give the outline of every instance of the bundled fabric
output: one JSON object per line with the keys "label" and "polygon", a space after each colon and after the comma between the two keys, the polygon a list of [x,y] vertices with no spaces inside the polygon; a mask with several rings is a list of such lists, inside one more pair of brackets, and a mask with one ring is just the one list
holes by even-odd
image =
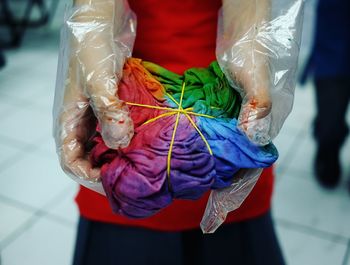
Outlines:
{"label": "bundled fabric", "polygon": [[[200,225],[204,233],[213,233],[222,223],[228,213],[238,208],[251,192],[263,168],[272,164],[278,155],[271,142],[278,134],[292,107],[300,42],[304,0],[273,1],[269,0],[223,0],[218,22],[216,53],[217,62],[206,69],[189,69],[182,77],[153,64],[131,59],[136,32],[136,17],[125,0],[101,0],[95,1],[77,0],[74,7],[67,10],[62,31],[53,114],[53,132],[60,164],[65,172],[78,183],[109,197],[115,212],[134,217],[149,216],[166,206],[175,198],[196,199],[208,190],[213,188]],[[94,121],[99,124],[97,130]]]}
{"label": "bundled fabric", "polygon": [[114,212],[133,218],[147,217],[154,214],[171,203],[174,198],[185,199],[197,199],[210,189],[220,189],[230,186],[236,172],[242,168],[262,168],[270,166],[277,158],[277,152],[272,143],[264,147],[253,144],[237,126],[237,117],[240,111],[241,101],[239,94],[232,88],[216,62],[212,63],[208,68],[193,68],[186,71],[183,76],[171,72],[155,64],[132,58],[125,63],[122,79],[118,89],[118,96],[128,105],[135,128],[135,134],[129,146],[115,151],[107,147],[99,134],[93,138],[93,145],[90,156],[93,166],[100,167],[103,186]]}

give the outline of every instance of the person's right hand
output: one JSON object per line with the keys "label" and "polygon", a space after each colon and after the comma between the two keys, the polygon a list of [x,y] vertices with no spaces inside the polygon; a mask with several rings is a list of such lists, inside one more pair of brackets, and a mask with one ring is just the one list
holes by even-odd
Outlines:
{"label": "person's right hand", "polygon": [[56,139],[60,156],[61,165],[65,172],[66,172],[82,184],[99,182],[100,174],[100,168],[93,168],[87,157],[87,153],[85,149],[86,143],[95,131],[96,124],[96,120],[90,108],[88,99],[84,96],[83,91],[77,79],[76,70],[76,64],[75,60],[71,60],[67,83],[66,84],[63,105],[60,112],[58,123],[58,139]]}
{"label": "person's right hand", "polygon": [[128,111],[128,107],[118,98],[117,91],[117,86],[122,74],[124,63],[127,57],[131,55],[132,44],[135,36],[135,23],[132,12],[128,6],[127,1],[121,0],[75,0],[76,9],[68,19],[66,23],[72,39],[71,45],[70,56],[76,58],[79,66],[80,80],[84,90],[84,95],[89,99],[89,103],[100,125],[102,137],[105,143],[110,148],[115,149],[127,147],[133,135],[133,123]]}
{"label": "person's right hand", "polygon": [[[107,146],[112,149],[124,148],[128,145],[133,135],[133,124],[127,105],[114,94],[116,85],[113,78],[108,80],[101,85],[97,85],[94,89],[90,89],[89,97],[89,103],[98,120],[101,131],[102,138]],[[112,88],[108,88],[109,85]]]}
{"label": "person's right hand", "polygon": [[62,132],[64,136],[60,147],[61,151],[61,165],[66,172],[82,180],[86,180],[90,182],[98,182],[100,175],[100,168],[93,168],[89,160],[85,149],[85,145],[89,136],[89,131],[95,129],[91,127],[92,120],[91,115],[85,106],[80,109],[71,109],[66,113],[62,113],[61,119],[63,131]]}
{"label": "person's right hand", "polygon": [[[136,19],[125,0],[74,0],[74,7],[67,13],[62,33],[61,53],[63,60],[59,69],[62,73],[60,82],[65,81],[57,92],[58,99],[55,111],[55,136],[57,149],[60,157],[62,168],[78,183],[104,194],[100,180],[100,168],[94,168],[88,158],[88,152],[85,145],[96,131],[97,121],[104,141],[109,148],[117,149],[128,146],[133,134],[133,125],[127,106],[117,96],[117,84],[121,77],[125,59],[130,56],[136,32]],[[65,94],[61,103],[60,93]],[[64,62],[69,59],[67,69]]]}

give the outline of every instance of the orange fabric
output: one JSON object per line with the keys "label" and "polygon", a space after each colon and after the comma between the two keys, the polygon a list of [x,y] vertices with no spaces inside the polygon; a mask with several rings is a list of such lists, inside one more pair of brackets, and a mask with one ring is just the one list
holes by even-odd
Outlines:
{"label": "orange fabric", "polygon": [[[218,9],[221,5],[221,1],[215,0],[191,0],[183,1],[161,0],[129,0],[131,7],[137,15],[138,21],[137,36],[133,56],[154,62],[170,70],[180,74],[188,68],[197,66],[202,67],[208,66],[211,61],[215,60],[215,47]],[[189,229],[198,228],[207,202],[208,194],[196,201],[176,200],[168,207],[150,218],[133,220],[113,214],[106,198],[82,186],[76,198],[81,215],[88,219],[130,226],[135,226],[164,231],[179,231]],[[273,186],[273,169],[269,168],[265,170],[251,193],[239,209],[228,215],[226,222],[239,221],[255,217],[264,213],[270,208],[270,204]]]}

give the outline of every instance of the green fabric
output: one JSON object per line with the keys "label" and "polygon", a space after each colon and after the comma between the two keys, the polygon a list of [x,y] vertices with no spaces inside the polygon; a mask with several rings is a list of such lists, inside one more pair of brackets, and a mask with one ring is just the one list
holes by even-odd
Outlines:
{"label": "green fabric", "polygon": [[[166,91],[171,94],[179,103],[183,81],[185,81],[186,86],[182,104],[183,108],[193,107],[195,112],[206,114],[222,118],[237,118],[240,110],[241,100],[239,93],[235,89],[231,87],[228,81],[216,61],[215,61],[210,64],[208,68],[191,68],[185,71],[183,75],[179,75],[151,62],[143,62],[143,64],[148,71],[165,87]],[[168,100],[169,104],[175,107],[177,106],[170,100]]]}

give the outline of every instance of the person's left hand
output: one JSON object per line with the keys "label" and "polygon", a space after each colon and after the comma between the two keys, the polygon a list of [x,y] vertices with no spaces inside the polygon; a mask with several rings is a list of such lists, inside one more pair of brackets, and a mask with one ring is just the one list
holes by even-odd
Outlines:
{"label": "person's left hand", "polygon": [[[270,82],[269,84],[268,66],[265,55],[259,53],[254,50],[246,53],[240,64],[233,63],[229,64],[229,69],[235,81],[242,89],[241,93],[242,97],[242,104],[239,119],[239,126],[252,141],[260,145],[265,145],[270,141],[269,132],[270,127],[272,102],[269,92]],[[244,50],[243,46],[238,48]]]}
{"label": "person's left hand", "polygon": [[229,78],[235,82],[240,87],[239,91],[242,97],[242,105],[239,117],[239,126],[252,141],[260,145],[266,145],[270,140],[269,133],[270,129],[272,101],[269,93],[270,89],[269,70],[267,50],[263,40],[264,35],[259,32],[264,28],[266,19],[269,17],[270,7],[270,0],[223,0],[222,31],[219,36],[219,40],[217,48],[217,56],[219,61],[226,68],[225,71]]}

